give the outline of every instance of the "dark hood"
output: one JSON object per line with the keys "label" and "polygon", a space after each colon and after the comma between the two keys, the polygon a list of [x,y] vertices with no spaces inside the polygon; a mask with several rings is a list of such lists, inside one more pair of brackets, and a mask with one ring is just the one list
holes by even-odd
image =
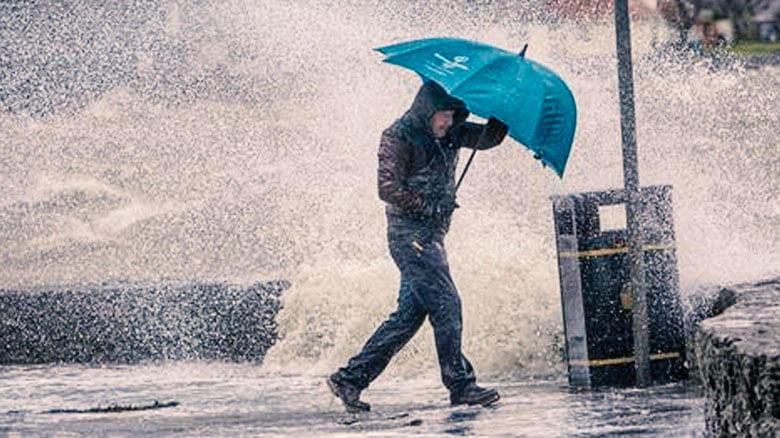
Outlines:
{"label": "dark hood", "polygon": [[440,86],[434,82],[430,81],[426,81],[420,88],[410,108],[401,119],[401,122],[413,143],[419,144],[427,140],[433,134],[430,125],[431,118],[436,111],[445,110],[455,110],[452,130],[467,119],[469,113],[464,103],[460,100],[451,96]]}

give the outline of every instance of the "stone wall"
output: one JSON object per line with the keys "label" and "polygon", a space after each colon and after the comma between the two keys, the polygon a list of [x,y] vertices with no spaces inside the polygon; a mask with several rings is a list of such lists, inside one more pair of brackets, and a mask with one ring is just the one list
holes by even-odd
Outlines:
{"label": "stone wall", "polygon": [[276,316],[281,307],[280,294],[290,285],[282,280],[245,286],[218,283],[177,285],[125,283],[111,285],[64,287],[41,290],[0,290],[0,364],[33,364],[57,362],[100,363],[131,363],[150,360],[187,359],[250,361],[262,361],[265,353],[275,342],[278,336]]}
{"label": "stone wall", "polygon": [[695,335],[695,352],[700,376],[706,397],[706,421],[708,433],[717,436],[780,437],[780,278],[759,283],[728,288],[735,296],[735,303],[719,315],[700,322]]}

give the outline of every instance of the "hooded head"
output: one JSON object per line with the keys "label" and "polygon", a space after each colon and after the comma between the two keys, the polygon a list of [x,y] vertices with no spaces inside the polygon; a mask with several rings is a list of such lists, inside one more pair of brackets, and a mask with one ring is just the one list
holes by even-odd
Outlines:
{"label": "hooded head", "polygon": [[434,135],[434,131],[432,121],[434,114],[438,111],[452,111],[452,126],[456,126],[465,121],[469,114],[464,103],[460,100],[451,96],[440,86],[434,82],[430,81],[426,81],[420,88],[411,107],[407,112],[406,117],[414,130],[422,130],[429,134]]}

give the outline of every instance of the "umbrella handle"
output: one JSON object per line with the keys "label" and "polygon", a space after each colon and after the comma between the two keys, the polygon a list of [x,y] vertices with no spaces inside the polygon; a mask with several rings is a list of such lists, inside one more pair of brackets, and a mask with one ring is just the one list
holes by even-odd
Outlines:
{"label": "umbrella handle", "polygon": [[476,147],[472,152],[469,158],[459,179],[455,187],[455,193],[457,193],[458,189],[462,182],[472,162],[477,151]]}
{"label": "umbrella handle", "polygon": [[[486,138],[487,125],[485,125],[476,143],[473,147],[473,150],[455,187],[455,192],[456,194],[467,172],[468,171],[477,151],[484,142],[487,141]],[[488,125],[490,122],[488,120]]]}

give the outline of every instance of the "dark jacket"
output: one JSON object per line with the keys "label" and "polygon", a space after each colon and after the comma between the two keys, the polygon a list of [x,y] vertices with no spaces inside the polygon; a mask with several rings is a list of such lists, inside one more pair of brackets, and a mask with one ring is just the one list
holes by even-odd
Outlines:
{"label": "dark jacket", "polygon": [[[455,195],[455,177],[459,148],[488,149],[498,145],[507,133],[506,126],[500,123],[477,124],[465,121],[469,113],[461,101],[451,97],[439,85],[427,81],[420,89],[410,109],[399,119],[383,132],[378,153],[378,196],[387,203],[388,219],[431,219],[424,216],[426,202],[432,202],[443,197]],[[453,127],[444,138],[436,139],[430,127],[430,119],[437,110],[455,110]],[[439,226],[446,230],[449,226],[450,217],[436,218]]]}

